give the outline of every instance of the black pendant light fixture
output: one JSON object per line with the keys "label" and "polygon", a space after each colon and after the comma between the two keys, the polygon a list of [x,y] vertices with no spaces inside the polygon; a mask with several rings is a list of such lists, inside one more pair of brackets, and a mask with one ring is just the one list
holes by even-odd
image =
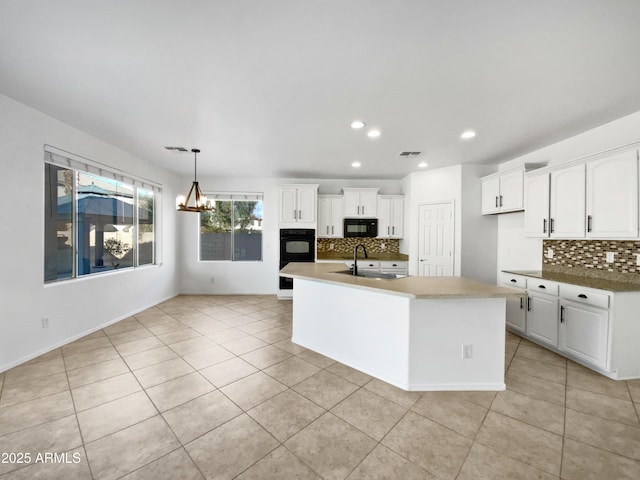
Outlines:
{"label": "black pendant light fixture", "polygon": [[[202,193],[197,180],[197,155],[201,151],[195,148],[191,150],[194,154],[194,180],[187,196],[181,195],[176,198],[176,207],[178,211],[193,212],[199,212],[212,210],[212,205]],[[190,204],[192,195],[194,195],[193,203]]]}

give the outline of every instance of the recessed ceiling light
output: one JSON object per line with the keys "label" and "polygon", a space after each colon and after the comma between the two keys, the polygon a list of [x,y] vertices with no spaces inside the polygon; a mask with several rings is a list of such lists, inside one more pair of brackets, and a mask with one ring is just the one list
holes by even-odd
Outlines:
{"label": "recessed ceiling light", "polygon": [[360,129],[364,127],[366,125],[365,122],[364,122],[360,120],[356,120],[351,123],[351,128],[356,129]]}
{"label": "recessed ceiling light", "polygon": [[463,132],[460,137],[462,139],[470,139],[475,137],[476,136],[476,132],[472,130],[467,130]]}
{"label": "recessed ceiling light", "polygon": [[420,162],[418,165],[419,168],[426,168],[428,165],[428,163],[424,162]]}
{"label": "recessed ceiling light", "polygon": [[370,130],[367,132],[367,136],[373,138],[379,137],[381,134],[382,133],[378,130],[372,129],[374,130]]}
{"label": "recessed ceiling light", "polygon": [[361,162],[357,161],[353,161],[355,162],[352,162],[351,166],[355,168],[359,168],[361,166]]}

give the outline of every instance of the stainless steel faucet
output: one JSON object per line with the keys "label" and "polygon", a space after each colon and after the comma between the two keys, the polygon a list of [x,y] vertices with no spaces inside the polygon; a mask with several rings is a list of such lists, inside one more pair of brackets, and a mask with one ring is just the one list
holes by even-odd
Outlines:
{"label": "stainless steel faucet", "polygon": [[354,249],[354,259],[353,270],[352,274],[356,277],[358,273],[357,268],[357,257],[358,247],[362,247],[364,254],[365,258],[368,258],[368,256],[365,245],[363,244],[358,244]]}

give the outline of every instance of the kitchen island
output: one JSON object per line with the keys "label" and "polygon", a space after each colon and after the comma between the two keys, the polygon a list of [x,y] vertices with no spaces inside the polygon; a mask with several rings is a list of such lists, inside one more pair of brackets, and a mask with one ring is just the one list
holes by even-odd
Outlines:
{"label": "kitchen island", "polygon": [[412,391],[443,390],[504,390],[504,366],[506,298],[519,295],[518,291],[459,277],[408,277],[393,279],[357,277],[344,273],[341,265],[317,263],[289,263],[279,274],[294,279],[292,341],[400,388]]}

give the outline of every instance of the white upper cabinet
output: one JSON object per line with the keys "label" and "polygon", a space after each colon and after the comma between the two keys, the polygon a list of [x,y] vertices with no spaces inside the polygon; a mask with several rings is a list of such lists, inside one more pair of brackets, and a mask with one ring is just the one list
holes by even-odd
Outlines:
{"label": "white upper cabinet", "polygon": [[378,198],[378,238],[403,238],[404,201],[404,196],[400,195],[380,195]]}
{"label": "white upper cabinet", "polygon": [[524,232],[527,237],[538,237],[543,238],[549,236],[549,217],[550,183],[550,177],[549,173],[526,176],[525,181],[524,205],[525,213]]}
{"label": "white upper cabinet", "polygon": [[587,238],[638,238],[638,157],[636,149],[609,157],[586,163],[586,190]]}
{"label": "white upper cabinet", "polygon": [[523,201],[523,183],[524,167],[518,167],[518,168],[498,173],[482,178],[482,214],[491,214],[523,210],[524,206]]}
{"label": "white upper cabinet", "polygon": [[317,193],[318,185],[283,185],[279,187],[279,219],[280,227],[305,228],[316,228]]}
{"label": "white upper cabinet", "polygon": [[343,235],[343,197],[339,195],[318,195],[318,223],[317,234],[318,238],[341,238]]}
{"label": "white upper cabinet", "polygon": [[549,224],[550,238],[584,238],[585,234],[585,164],[579,164],[574,166],[550,172],[550,217]]}
{"label": "white upper cabinet", "polygon": [[344,217],[354,217],[375,218],[377,215],[377,196],[378,188],[343,188],[343,201]]}

